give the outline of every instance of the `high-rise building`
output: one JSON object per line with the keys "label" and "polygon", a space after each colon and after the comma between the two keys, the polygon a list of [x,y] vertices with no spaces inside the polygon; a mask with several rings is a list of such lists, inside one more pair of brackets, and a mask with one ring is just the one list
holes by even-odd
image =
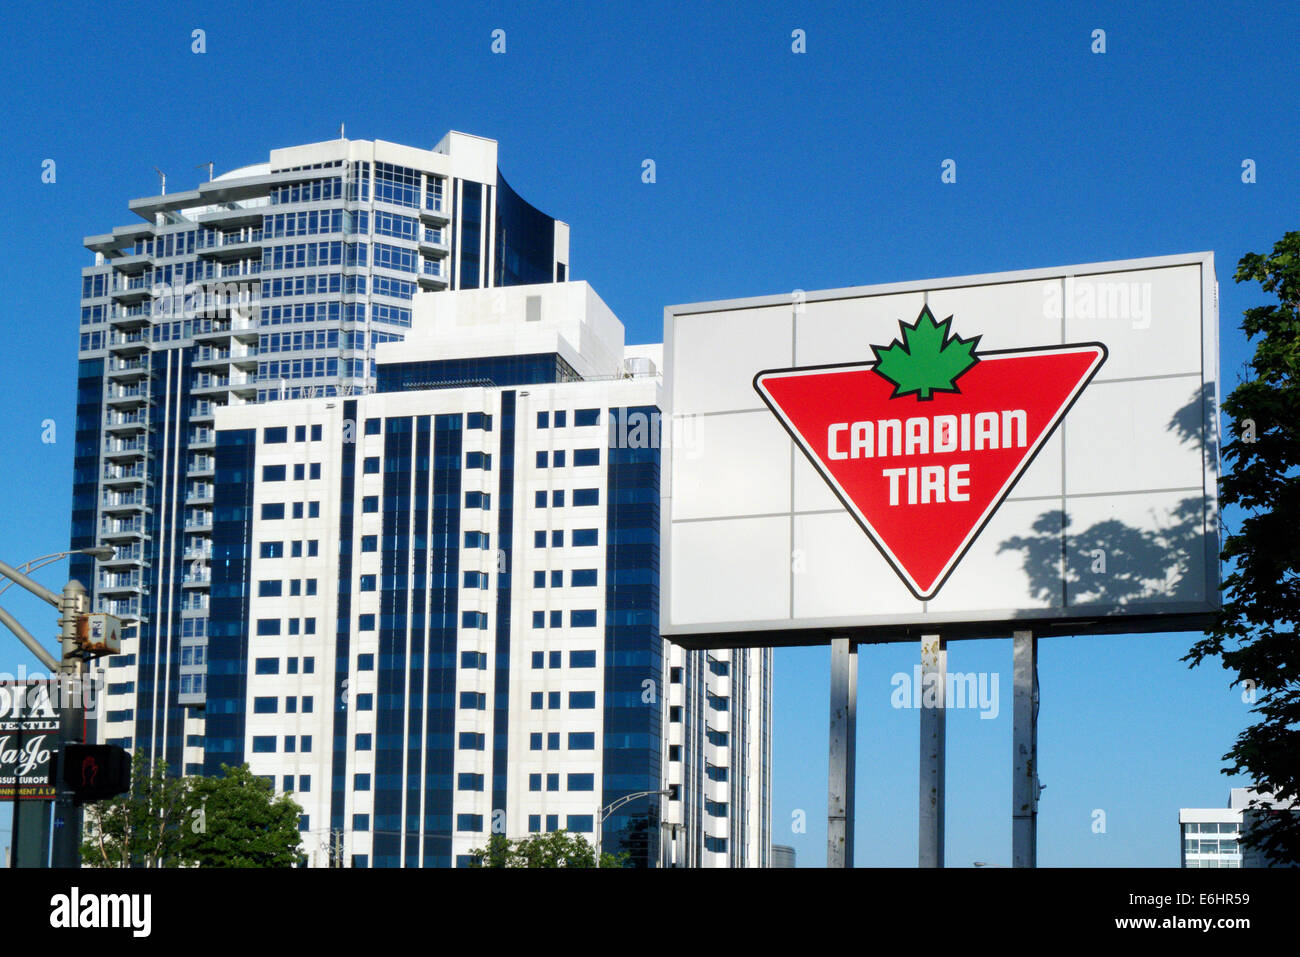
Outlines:
{"label": "high-rise building", "polygon": [[516,837],[567,826],[649,865],[764,866],[769,862],[771,651],[687,652],[658,638],[658,347],[624,347],[622,325],[585,284],[568,282],[568,227],[526,204],[498,174],[495,142],[451,132],[433,150],[342,140],[272,151],[269,163],[237,170],[189,190],[131,202],[145,223],[85,240],[97,259],[84,273],[72,546],[114,545],[111,562],[74,558],[73,574],[87,584],[95,607],[126,619],[123,654],[102,660],[107,687],[96,734],[191,774],[244,761],[304,804],[305,847],[315,860],[382,866],[455,866],[496,829]]}
{"label": "high-rise building", "polygon": [[142,222],[84,240],[96,263],[83,269],[72,537],[73,549],[103,542],[118,550],[108,563],[73,555],[72,572],[91,592],[94,608],[126,618],[125,653],[108,660],[107,693],[99,724],[100,737],[165,759],[174,770],[195,771],[202,767],[213,516],[214,418],[217,409],[307,395],[363,394],[374,388],[376,347],[407,335],[417,292],[559,282],[568,279],[568,227],[525,203],[498,172],[496,142],[450,131],[432,151],[383,142],[338,140],[271,151],[268,162],[235,170],[189,190],[134,200],[128,205]]}
{"label": "high-rise building", "polygon": [[1251,830],[1261,810],[1249,807],[1252,801],[1258,799],[1269,809],[1286,809],[1289,805],[1276,802],[1272,795],[1258,792],[1253,788],[1231,788],[1227,808],[1184,808],[1179,811],[1181,846],[1180,866],[1186,868],[1247,868],[1276,866],[1261,850],[1243,845],[1242,838]]}
{"label": "high-rise building", "polygon": [[515,838],[564,828],[644,865],[763,866],[768,862],[770,650],[686,652],[660,639],[658,621],[661,346],[623,346],[623,327],[585,282],[419,296],[410,339],[379,348],[375,394],[231,406],[217,411],[206,772],[245,762],[303,805],[308,848],[322,864],[331,848],[354,866],[457,866],[496,831]]}

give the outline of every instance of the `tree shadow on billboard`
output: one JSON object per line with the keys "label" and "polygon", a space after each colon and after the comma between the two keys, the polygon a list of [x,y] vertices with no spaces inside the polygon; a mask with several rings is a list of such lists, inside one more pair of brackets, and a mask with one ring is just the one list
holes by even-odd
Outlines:
{"label": "tree shadow on billboard", "polygon": [[[1072,609],[1096,605],[1099,613],[1120,615],[1131,605],[1144,604],[1143,612],[1157,613],[1162,603],[1205,602],[1205,561],[1217,560],[1217,541],[1212,556],[1207,554],[1206,531],[1218,518],[1208,514],[1201,493],[1196,491],[1157,511],[1149,510],[1149,521],[1140,527],[1115,517],[1099,520],[1081,529],[1060,507],[1045,511],[1033,522],[1031,534],[1011,537],[999,545],[999,552],[1020,552],[1035,600]],[[1203,455],[1217,457],[1214,384],[1206,384],[1194,392],[1189,401],[1172,416],[1167,427],[1181,442],[1203,450]]]}

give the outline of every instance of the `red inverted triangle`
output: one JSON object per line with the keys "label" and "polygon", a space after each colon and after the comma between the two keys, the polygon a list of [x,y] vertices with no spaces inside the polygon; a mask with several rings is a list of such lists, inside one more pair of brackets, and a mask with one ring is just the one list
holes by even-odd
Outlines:
{"label": "red inverted triangle", "polygon": [[917,599],[933,597],[1106,358],[1106,348],[1098,342],[977,354],[980,361],[957,380],[958,392],[938,393],[924,401],[911,394],[892,399],[894,384],[874,372],[874,362],[762,371],[755,376],[754,387]]}

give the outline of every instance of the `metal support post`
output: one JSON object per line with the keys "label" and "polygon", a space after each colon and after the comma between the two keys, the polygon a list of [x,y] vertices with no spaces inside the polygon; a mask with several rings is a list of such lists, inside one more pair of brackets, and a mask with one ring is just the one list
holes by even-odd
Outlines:
{"label": "metal support post", "polygon": [[1013,827],[1012,867],[1036,867],[1036,823],[1038,800],[1040,792],[1037,761],[1037,722],[1039,693],[1037,675],[1037,639],[1031,631],[1015,631],[1013,637]]}
{"label": "metal support post", "polygon": [[946,640],[938,635],[923,635],[921,643],[921,686],[918,867],[944,867],[946,723],[946,686],[947,664]]}
{"label": "metal support post", "polygon": [[828,823],[827,868],[852,868],[854,857],[854,828],[857,668],[857,648],[850,637],[834,637],[831,643],[831,684],[830,707]]}

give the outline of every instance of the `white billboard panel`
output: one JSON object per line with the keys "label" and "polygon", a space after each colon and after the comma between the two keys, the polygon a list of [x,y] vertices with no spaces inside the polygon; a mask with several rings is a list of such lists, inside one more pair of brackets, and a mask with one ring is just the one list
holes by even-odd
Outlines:
{"label": "white billboard panel", "polygon": [[955,637],[995,636],[1026,626],[1042,634],[1198,628],[1219,605],[1217,509],[1217,291],[1212,254],[1206,253],[668,307],[665,311],[665,388],[673,441],[664,453],[661,629],[678,643],[700,646],[818,643],[847,628],[866,640],[901,640],[929,630]]}

